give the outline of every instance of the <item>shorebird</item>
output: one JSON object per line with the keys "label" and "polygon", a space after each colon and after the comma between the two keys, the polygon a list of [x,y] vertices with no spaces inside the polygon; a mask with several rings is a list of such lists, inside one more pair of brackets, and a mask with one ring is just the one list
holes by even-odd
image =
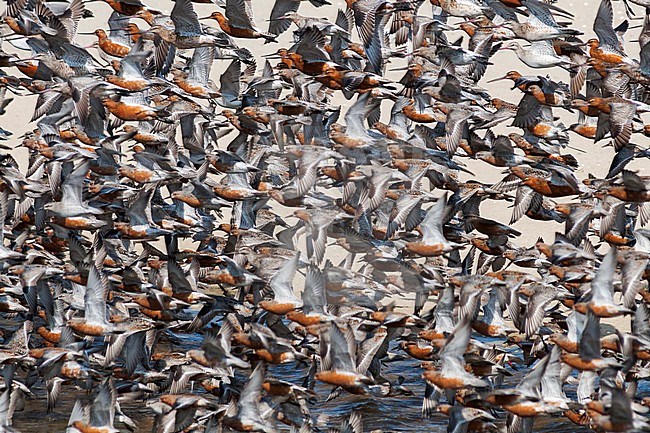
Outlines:
{"label": "shorebird", "polygon": [[487,387],[488,383],[465,370],[464,354],[470,341],[471,329],[469,321],[465,320],[458,324],[448,338],[440,354],[441,364],[440,370],[428,370],[424,372],[423,376],[425,380],[442,389],[447,390],[456,390],[468,387]]}
{"label": "shorebird", "polygon": [[543,3],[536,1],[524,1],[522,3],[529,13],[527,20],[523,23],[515,22],[508,22],[506,27],[512,29],[516,36],[531,42],[538,41],[549,40],[561,37],[581,36],[581,32],[570,28],[559,26],[549,9]]}
{"label": "shorebird", "polygon": [[466,18],[477,18],[493,11],[491,8],[483,5],[479,2],[472,0],[431,0],[431,3],[440,7],[446,13],[451,16]]}
{"label": "shorebird", "polygon": [[212,19],[216,21],[224,32],[233,37],[252,39],[262,38],[270,42],[276,42],[276,35],[272,33],[268,33],[256,27],[254,22],[252,0],[226,0],[225,15],[220,12],[216,11],[209,16],[202,19]]}
{"label": "shorebird", "polygon": [[[194,9],[208,10],[208,0],[165,2],[130,0],[50,2],[11,0],[3,16],[10,48],[0,52],[0,141],[0,366],[4,380],[0,393],[0,430],[24,429],[39,403],[58,420],[71,408],[67,429],[89,433],[137,429],[134,415],[151,415],[153,431],[311,431],[315,429],[362,433],[362,418],[342,393],[354,394],[358,404],[382,407],[383,423],[408,418],[411,431],[424,428],[408,406],[412,387],[424,387],[422,416],[451,431],[533,430],[535,417],[547,420],[537,427],[624,432],[647,429],[643,383],[650,358],[649,261],[650,179],[645,172],[650,55],[647,18],[642,29],[613,22],[622,5],[603,0],[593,10],[594,25],[582,43],[572,11],[534,0],[433,0],[434,10],[412,1],[348,0],[340,11],[326,1],[277,0],[272,6],[268,34],[256,26],[251,13],[265,3],[237,0],[217,2],[226,12],[211,14],[220,27],[203,26]],[[512,62],[547,70],[549,75],[522,75],[515,63],[504,69],[498,50],[516,50]],[[88,17],[96,43],[87,47],[77,30]],[[260,57],[261,42],[280,41],[282,48]],[[581,136],[614,145],[601,149],[583,142]],[[378,416],[365,410],[363,420],[374,426]],[[451,37],[460,28],[469,43]],[[640,44],[623,44],[632,33]],[[495,168],[505,176],[494,184]]]}
{"label": "shorebird", "polygon": [[[371,357],[366,359],[359,359],[358,361],[361,365],[358,369],[353,360],[352,356],[351,349],[355,351],[354,355],[356,359],[356,345],[351,329],[347,329],[347,337],[335,322],[330,325],[328,334],[329,338],[328,343],[322,342],[324,351],[322,355],[323,362],[321,370],[315,374],[315,378],[326,383],[342,388],[351,393],[356,394],[365,394],[369,392],[368,385],[373,384],[373,380],[365,376],[365,370],[369,364],[368,360],[370,360],[380,345],[375,345],[374,349],[364,354],[364,357]],[[352,337],[351,344],[348,343]]]}
{"label": "shorebird", "polygon": [[530,47],[526,48],[522,47],[519,43],[515,42],[510,43],[501,49],[514,51],[520,60],[529,67],[538,69],[541,68],[551,68],[557,66],[568,67],[573,64],[569,58],[557,55],[554,49],[551,41],[545,40],[540,41],[535,41],[531,43]]}
{"label": "shorebird", "polygon": [[426,215],[420,224],[420,228],[422,232],[422,238],[420,241],[408,242],[404,247],[406,251],[418,255],[427,257],[445,254],[462,247],[462,244],[448,241],[444,236],[443,231],[443,225],[447,207],[447,199],[446,195],[439,198],[437,202],[428,210]]}

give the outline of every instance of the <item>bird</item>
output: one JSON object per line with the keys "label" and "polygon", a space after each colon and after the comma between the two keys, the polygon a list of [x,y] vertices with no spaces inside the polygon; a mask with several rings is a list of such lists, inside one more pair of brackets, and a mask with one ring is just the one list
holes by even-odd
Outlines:
{"label": "bird", "polygon": [[276,35],[272,33],[268,33],[256,27],[254,22],[252,0],[227,0],[225,7],[225,15],[218,11],[213,12],[210,16],[203,18],[215,20],[223,31],[232,37],[253,39],[262,38],[270,42],[276,42]]}
{"label": "bird", "polygon": [[[34,431],[34,414],[47,413],[48,428],[90,433],[148,429],[155,433],[190,431],[337,432],[446,430],[452,432],[582,430],[627,432],[648,430],[645,384],[650,350],[650,270],[650,178],[646,173],[650,75],[647,4],[599,0],[583,7],[528,0],[348,0],[339,3],[323,0],[179,0],[173,1],[119,0],[53,2],[8,0],[0,62],[0,252],[0,431]],[[632,13],[644,15],[643,26],[630,25]],[[624,12],[630,21],[613,22]]]}

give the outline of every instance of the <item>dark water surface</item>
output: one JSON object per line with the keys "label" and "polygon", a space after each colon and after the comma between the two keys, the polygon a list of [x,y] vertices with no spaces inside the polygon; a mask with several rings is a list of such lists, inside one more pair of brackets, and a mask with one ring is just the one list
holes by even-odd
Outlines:
{"label": "dark water surface", "polygon": [[[441,414],[435,414],[429,419],[421,419],[421,406],[424,393],[424,381],[421,377],[422,372],[419,361],[408,358],[384,364],[383,373],[392,379],[403,375],[405,386],[414,392],[414,396],[400,396],[381,398],[372,398],[356,396],[344,393],[334,400],[325,402],[332,387],[317,383],[316,390],[319,398],[318,402],[310,406],[314,418],[319,417],[328,421],[319,428],[326,431],[327,427],[336,426],[353,410],[363,413],[364,431],[378,430],[400,432],[447,432],[447,417]],[[27,397],[25,410],[16,413],[14,417],[14,428],[24,433],[59,432],[65,431],[72,408],[77,399],[90,404],[94,394],[77,388],[71,383],[64,384],[61,398],[53,413],[47,413],[46,394],[41,380],[33,389],[36,398]],[[136,432],[150,432],[153,426],[154,412],[146,406],[146,401],[122,404],[122,410],[135,421],[138,427]],[[572,432],[589,430],[574,424],[562,417],[554,418],[536,418],[534,432]],[[296,367],[295,363],[277,366],[268,365],[267,377],[273,377],[301,384],[307,372],[307,367]],[[193,348],[199,348],[201,344],[201,335],[182,335],[180,344],[168,348],[174,351],[186,351]],[[511,371],[514,375],[506,378],[504,386],[515,386],[525,373],[525,368]],[[498,421],[497,425],[501,427],[505,425],[505,413],[497,412]],[[575,386],[566,386],[565,390],[569,396],[575,396]],[[649,395],[647,386],[640,386],[638,396]],[[289,430],[286,426],[278,422],[277,426],[281,430]],[[122,431],[127,431],[121,423],[115,426]],[[201,394],[204,390],[197,386],[194,391]],[[399,349],[395,345],[391,350],[399,354]]]}

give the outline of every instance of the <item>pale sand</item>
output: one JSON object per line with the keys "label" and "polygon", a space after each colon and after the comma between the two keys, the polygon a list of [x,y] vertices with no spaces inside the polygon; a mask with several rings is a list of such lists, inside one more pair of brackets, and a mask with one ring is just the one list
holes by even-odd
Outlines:
{"label": "pale sand", "polygon": [[[525,75],[550,75],[553,79],[568,82],[568,72],[558,68],[535,70],[526,67],[512,51],[501,51],[491,58],[494,65],[489,66],[486,75],[479,84],[484,86],[492,96],[516,103],[521,99],[521,92],[510,89],[510,82],[503,81],[485,84],[490,79],[502,76],[509,70],[516,70]],[[568,149],[581,163],[576,175],[579,180],[586,178],[589,173],[601,178],[605,176],[614,155],[613,146],[602,147],[608,140],[595,144],[571,132],[571,145],[585,151],[585,154]],[[15,97],[4,116],[0,116],[0,126],[14,133],[13,137],[5,143],[13,147],[19,145],[21,135],[36,127],[35,123],[29,123],[36,100],[35,96]],[[560,0],[557,5],[573,13],[576,17],[572,27],[585,33],[583,40],[594,37],[592,25],[599,4],[599,0]],[[536,222],[525,217],[512,226],[523,234],[513,242],[519,246],[531,246],[541,235],[547,243],[552,241],[555,231],[563,231],[563,225],[553,222]],[[278,44],[264,44],[257,40],[237,40],[238,44],[251,50],[258,60],[258,69],[264,67],[260,55],[274,53],[278,48],[292,46],[291,29],[280,37]],[[474,178],[486,183],[496,182],[504,178],[503,170],[462,158],[456,158],[468,165],[469,169],[475,173],[474,177],[463,174],[463,180]],[[106,20],[112,11],[105,3],[88,3],[87,7],[93,11],[96,18],[81,21],[79,32],[89,32],[95,30],[97,23],[107,28]],[[317,9],[307,2],[302,2],[299,13],[303,15],[327,18],[334,22],[337,9],[347,7],[343,1],[332,1],[333,5]],[[502,202],[485,201],[481,209],[482,216],[506,223],[510,220],[511,210]],[[253,0],[255,17],[259,26],[265,28],[273,4],[272,0]],[[640,29],[631,29],[626,36],[627,49],[630,56],[638,58],[639,46],[635,41]],[[577,115],[560,109],[554,109],[555,114],[560,116],[567,126],[577,121]],[[169,12],[174,5],[171,1],[145,1],[150,7]],[[626,18],[622,2],[618,1],[614,3],[615,9],[615,27]],[[228,66],[229,61],[213,63],[212,76],[217,83],[221,73]],[[218,8],[213,5],[194,4],[199,17],[206,16]],[[638,170],[643,174],[649,167],[647,160],[639,160],[629,165],[629,169]],[[23,170],[27,164],[27,150],[19,147],[15,152]],[[77,41],[81,46],[89,45],[97,39],[93,36],[79,35]],[[493,130],[497,133],[522,132],[517,128],[510,128],[503,124]],[[332,104],[345,106],[350,104],[338,91]],[[407,63],[402,59],[392,59],[387,69],[403,67]],[[388,71],[386,76],[396,81],[401,78],[403,71]],[[430,14],[431,7],[428,2],[419,10],[422,15]],[[332,253],[332,259],[336,262],[344,257],[342,250]],[[629,321],[621,319],[611,322],[619,326],[629,327]],[[384,120],[388,118],[390,104],[385,104],[382,111]],[[464,33],[455,31],[448,39],[453,40]],[[20,72],[12,68],[6,72],[20,77]],[[642,17],[642,8],[634,7],[638,17]],[[6,51],[15,52],[6,42],[3,47]],[[25,58],[31,55],[27,52],[20,52],[19,56]],[[228,141],[227,137],[221,140],[224,148]],[[217,26],[216,22],[206,20],[207,24]],[[647,146],[648,142],[642,143],[636,138],[638,144]],[[277,209],[280,214],[287,214],[283,209]],[[451,19],[449,23],[457,23],[457,19]],[[642,24],[637,19],[632,25]],[[138,19],[139,26],[144,23]]]}

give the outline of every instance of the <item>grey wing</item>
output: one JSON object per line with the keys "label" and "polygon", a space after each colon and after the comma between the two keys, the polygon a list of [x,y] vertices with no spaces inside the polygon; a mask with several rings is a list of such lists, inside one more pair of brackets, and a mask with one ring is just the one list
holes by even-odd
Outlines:
{"label": "grey wing", "polygon": [[422,241],[429,244],[442,243],[446,242],[442,231],[443,221],[447,207],[447,194],[440,198],[428,211],[424,219],[420,224],[420,228],[423,232]]}
{"label": "grey wing", "polygon": [[537,123],[538,122],[541,110],[541,105],[535,98],[535,97],[529,94],[525,94],[520,101],[516,115],[511,126],[522,128],[526,128]]}
{"label": "grey wing", "polygon": [[126,28],[129,23],[129,17],[121,14],[117,11],[113,11],[108,21],[109,29],[109,36],[112,40],[120,43],[127,46],[131,46],[131,40],[130,36],[127,31]]}
{"label": "grey wing", "polygon": [[215,56],[215,51],[214,47],[199,47],[195,48],[191,62],[191,65],[189,73],[189,80],[195,82],[201,83],[203,85],[207,85],[209,79],[211,67]]}
{"label": "grey wing", "polygon": [[499,135],[494,140],[492,145],[494,152],[501,154],[510,154],[514,152],[514,149],[512,145],[511,140],[507,136]]}
{"label": "grey wing", "polygon": [[171,18],[174,24],[176,33],[182,37],[187,37],[196,36],[202,34],[201,26],[198,17],[190,0],[175,0],[175,3],[171,13]]}
{"label": "grey wing", "polygon": [[230,25],[238,28],[253,29],[252,16],[252,11],[250,1],[246,0],[227,0],[226,5],[225,14],[229,21]]}
{"label": "grey wing", "polygon": [[356,371],[349,348],[349,344],[348,339],[340,329],[337,324],[332,323],[329,333],[329,348],[328,353],[331,363],[331,368],[337,370],[352,371]]}
{"label": "grey wing", "polygon": [[522,417],[508,413],[506,420],[506,433],[533,433],[533,428],[534,418],[528,418]]}
{"label": "grey wing", "polygon": [[293,280],[297,270],[299,261],[300,254],[299,252],[292,257],[292,258],[288,260],[282,265],[269,281],[269,285],[272,289],[274,293],[276,301],[280,302],[287,301],[294,302],[298,301],[293,291]]}
{"label": "grey wing", "polygon": [[471,333],[471,329],[470,320],[468,319],[458,323],[452,333],[448,338],[443,348],[440,353],[440,358],[444,369],[445,362],[454,361],[464,364],[463,356],[469,344]]}
{"label": "grey wing", "polygon": [[539,388],[543,377],[546,373],[547,367],[551,359],[551,354],[549,353],[543,358],[534,365],[524,377],[518,385],[517,388],[528,392],[539,396]]}
{"label": "grey wing", "polygon": [[357,367],[356,369],[357,373],[365,375],[377,351],[381,348],[384,341],[387,337],[386,329],[380,328],[369,338],[363,341],[359,346],[357,353]]}
{"label": "grey wing", "polygon": [[453,110],[448,114],[445,125],[447,152],[448,155],[454,155],[459,144],[462,138],[467,121],[471,117],[471,113],[464,110]]}
{"label": "grey wing", "polygon": [[454,288],[450,285],[446,285],[444,289],[440,293],[434,312],[435,326],[436,331],[440,332],[449,333],[453,332],[454,326],[454,318],[453,309],[455,304],[454,295]]}
{"label": "grey wing", "polygon": [[111,377],[105,380],[104,380],[100,386],[97,394],[91,406],[90,413],[90,425],[94,427],[112,427],[114,420],[114,413],[116,401],[116,392],[114,383]]}
{"label": "grey wing", "polygon": [[647,77],[650,76],[650,43],[646,43],[641,50],[639,54],[640,58],[639,69],[642,74]]}
{"label": "grey wing", "polygon": [[65,203],[83,204],[82,195],[83,182],[89,169],[89,161],[85,161],[77,167],[65,180],[62,187],[62,191],[63,195],[62,200]]}
{"label": "grey wing", "polygon": [[650,339],[650,309],[643,301],[637,307],[632,323],[632,333],[636,336],[642,337],[646,339]]}
{"label": "grey wing", "polygon": [[586,323],[579,342],[579,355],[583,360],[588,361],[600,358],[601,354],[600,329],[600,319],[588,310]]}
{"label": "grey wing", "polygon": [[240,408],[240,416],[244,416],[248,414],[254,419],[260,417],[259,412],[259,404],[261,397],[261,389],[265,374],[265,364],[261,361],[253,371],[248,381],[242,390],[239,402]]}
{"label": "grey wing", "polygon": [[622,174],[623,182],[626,188],[635,191],[642,191],[646,189],[645,181],[636,173],[628,170],[623,170]]}
{"label": "grey wing", "polygon": [[567,315],[566,321],[568,329],[567,335],[568,341],[577,342],[581,338],[584,327],[586,323],[586,315],[574,311]]}
{"label": "grey wing", "polygon": [[577,398],[578,403],[583,404],[587,402],[592,400],[592,397],[596,389],[596,382],[598,378],[598,373],[594,371],[583,371],[580,373],[578,387],[576,392]]}
{"label": "grey wing", "polygon": [[304,196],[309,190],[313,188],[318,179],[317,169],[321,159],[313,159],[301,158],[299,167],[298,168],[298,174],[294,179],[293,183],[295,183],[298,196]]}
{"label": "grey wing", "polygon": [[410,194],[403,194],[394,204],[393,210],[391,213],[386,232],[385,238],[388,239],[395,233],[400,226],[406,222],[412,211],[420,202],[421,197]]}
{"label": "grey wing", "polygon": [[152,186],[146,186],[139,191],[134,200],[129,207],[126,213],[132,226],[143,225],[147,225],[152,219],[146,214],[150,213],[150,202],[153,191]]}
{"label": "grey wing", "polygon": [[326,304],[325,293],[325,280],[320,269],[311,263],[308,267],[305,280],[305,287],[302,296],[304,305],[303,308],[305,313],[308,314],[312,312],[323,313]]}
{"label": "grey wing", "polygon": [[123,333],[124,334],[112,335],[105,339],[107,346],[104,358],[102,363],[104,367],[109,367],[118,357],[122,352],[129,334]]}
{"label": "grey wing", "polygon": [[566,398],[562,389],[563,385],[561,374],[562,372],[562,364],[560,359],[561,355],[561,349],[557,346],[553,346],[551,353],[547,356],[550,358],[544,374],[541,379],[541,395],[548,397],[559,399],[563,399]]}
{"label": "grey wing", "polygon": [[612,113],[610,116],[610,131],[613,138],[615,138],[622,133],[626,125],[630,124],[633,120],[636,113],[636,107],[633,103],[623,102],[621,103],[610,103]]}
{"label": "grey wing", "polygon": [[362,416],[360,412],[354,411],[350,415],[348,419],[344,419],[341,423],[340,430],[339,428],[339,433],[363,433],[363,427]]}
{"label": "grey wing", "polygon": [[592,217],[593,213],[592,209],[588,208],[579,207],[572,210],[570,215],[566,222],[566,226],[565,233],[566,237],[572,241],[574,245],[578,245],[587,233]]}
{"label": "grey wing", "polygon": [[366,115],[369,111],[368,106],[375,105],[379,101],[369,102],[370,94],[368,91],[367,93],[360,95],[357,100],[348,110],[345,115],[346,129],[347,134],[351,136],[357,136],[365,137],[369,135],[365,126],[364,128],[364,123]]}
{"label": "grey wing", "polygon": [[534,198],[540,195],[531,188],[527,186],[521,186],[517,188],[515,202],[513,208],[513,213],[510,222],[512,224],[520,219],[530,208]]}
{"label": "grey wing", "polygon": [[555,295],[549,290],[542,289],[541,291],[534,294],[530,299],[526,310],[525,329],[526,338],[528,338],[537,333],[543,322],[546,315],[546,305],[553,300]]}
{"label": "grey wing", "polygon": [[615,425],[620,426],[620,425],[632,427],[632,423],[634,418],[630,399],[625,394],[623,390],[616,388],[612,388],[610,392],[612,393],[612,399],[609,411],[611,422]]}
{"label": "grey wing", "polygon": [[237,59],[232,61],[226,70],[220,75],[220,89],[222,96],[228,104],[238,100],[240,96],[241,86],[240,82],[241,72],[241,62]]}
{"label": "grey wing", "polygon": [[[557,56],[556,52],[551,41],[547,40],[540,41],[535,41],[531,43],[530,48],[531,51],[539,55]],[[545,78],[540,76],[540,81],[544,82],[547,81]]]}
{"label": "grey wing", "polygon": [[554,27],[559,27],[549,9],[536,1],[526,1],[522,2],[529,11],[530,13],[528,20],[536,20],[547,26]]}
{"label": "grey wing", "polygon": [[270,15],[269,33],[279,35],[288,30],[292,23],[291,20],[285,19],[277,19],[289,12],[297,12],[300,4],[299,2],[291,0],[276,0]]}
{"label": "grey wing", "polygon": [[617,35],[613,27],[613,8],[610,0],[601,0],[601,2],[593,25],[593,29],[597,36],[601,45],[617,49],[620,45]]}
{"label": "grey wing", "polygon": [[614,273],[616,272],[617,262],[617,251],[616,247],[612,247],[602,261],[591,283],[592,302],[596,302],[612,304],[614,303],[613,297],[614,287]]}
{"label": "grey wing", "polygon": [[[222,339],[220,335],[222,333],[227,333],[226,338],[230,340],[232,333],[232,327],[229,322],[224,322],[224,323],[218,332],[213,328],[209,329],[204,333],[202,347],[206,357],[208,360],[215,359],[225,358],[228,354],[222,346]],[[229,326],[230,331],[224,328]]]}
{"label": "grey wing", "polygon": [[0,425],[4,427],[11,424],[11,415],[9,410],[10,404],[10,393],[11,389],[7,388],[0,396]]}
{"label": "grey wing", "polygon": [[145,356],[145,340],[147,332],[145,331],[141,331],[129,335],[125,347],[127,350],[124,351],[124,367],[127,373],[128,374],[132,374]]}
{"label": "grey wing", "polygon": [[90,267],[87,286],[84,297],[84,307],[85,309],[84,316],[88,321],[100,323],[106,323],[106,304],[107,282],[101,275],[97,268],[92,263]]}

